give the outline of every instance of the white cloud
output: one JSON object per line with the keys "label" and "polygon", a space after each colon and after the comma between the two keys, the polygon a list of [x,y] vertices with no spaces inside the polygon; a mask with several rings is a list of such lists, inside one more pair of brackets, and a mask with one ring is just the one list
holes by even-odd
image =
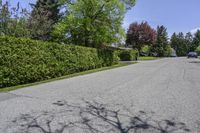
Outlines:
{"label": "white cloud", "polygon": [[196,30],[200,30],[200,26],[199,28],[196,28],[192,30],[191,29],[191,33],[194,34],[198,31]]}

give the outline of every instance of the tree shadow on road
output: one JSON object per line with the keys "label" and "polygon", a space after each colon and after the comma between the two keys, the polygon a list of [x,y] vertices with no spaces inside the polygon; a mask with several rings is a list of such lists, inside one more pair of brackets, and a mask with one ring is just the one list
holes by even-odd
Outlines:
{"label": "tree shadow on road", "polygon": [[200,61],[189,61],[189,63],[198,64],[200,64]]}
{"label": "tree shadow on road", "polygon": [[169,119],[160,120],[153,118],[154,112],[148,113],[140,110],[137,114],[133,114],[130,110],[125,107],[121,106],[116,106],[112,109],[109,105],[101,104],[97,102],[93,102],[85,101],[81,104],[68,104],[67,102],[59,101],[53,104],[61,109],[46,112],[42,112],[29,114],[24,114],[13,120],[11,125],[7,129],[11,131],[14,131],[14,133],[83,133],[142,133],[181,133],[190,132],[185,123],[178,122],[174,119],[167,120]]}

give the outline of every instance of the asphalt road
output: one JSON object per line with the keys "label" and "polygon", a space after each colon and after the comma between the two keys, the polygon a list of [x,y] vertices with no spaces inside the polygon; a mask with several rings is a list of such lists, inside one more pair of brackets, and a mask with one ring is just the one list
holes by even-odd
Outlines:
{"label": "asphalt road", "polygon": [[[62,80],[21,89],[7,93],[0,94],[0,132],[9,133],[20,130],[14,127],[11,123],[22,114],[33,114],[38,112],[54,110],[58,110],[61,109],[53,104],[59,101],[66,101],[69,103],[82,103],[83,99],[89,101],[94,101],[112,106],[117,105],[125,106],[135,113],[139,111],[154,112],[155,118],[160,120],[167,119],[174,120],[185,123],[192,133],[196,133],[200,132],[200,82],[200,59],[175,58],[167,58],[153,61],[146,61],[136,64],[124,67],[86,75]],[[36,131],[31,131],[37,133]]]}

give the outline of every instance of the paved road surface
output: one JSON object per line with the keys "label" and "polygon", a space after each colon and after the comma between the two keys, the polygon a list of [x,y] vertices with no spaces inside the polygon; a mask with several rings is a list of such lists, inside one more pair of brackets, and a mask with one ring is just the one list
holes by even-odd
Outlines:
{"label": "paved road surface", "polygon": [[[59,101],[66,101],[70,103],[81,103],[82,99],[89,101],[96,101],[110,105],[121,104],[127,107],[134,108],[135,112],[142,110],[148,112],[154,111],[153,112],[162,119],[168,119],[173,118],[186,124],[194,133],[199,132],[197,128],[200,120],[200,60],[196,59],[176,58],[168,58],[152,61],[146,61],[136,64],[124,67],[73,78],[43,84],[14,91],[7,94],[4,93],[0,94],[0,132],[7,132],[4,128],[8,128],[10,121],[22,114],[29,114],[32,112],[38,112],[46,110],[57,109],[53,103]],[[16,128],[11,131],[17,130]]]}

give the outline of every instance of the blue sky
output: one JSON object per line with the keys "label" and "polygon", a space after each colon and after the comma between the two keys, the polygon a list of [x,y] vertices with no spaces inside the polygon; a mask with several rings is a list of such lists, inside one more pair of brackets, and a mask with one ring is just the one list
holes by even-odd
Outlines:
{"label": "blue sky", "polygon": [[128,26],[131,22],[138,21],[148,21],[150,25],[156,28],[158,24],[159,25],[163,25],[167,27],[170,35],[174,32],[183,32],[185,33],[193,30],[200,27],[200,0],[137,0],[137,3],[135,7],[127,13],[124,22],[124,27],[128,27]]}
{"label": "blue sky", "polygon": [[[136,6],[127,12],[126,16],[124,20],[124,24],[123,25],[126,30],[132,22],[139,21],[139,22],[143,21],[147,21],[151,26],[155,28],[159,25],[164,25],[168,30],[170,36],[173,32],[182,32],[186,33],[187,32],[192,31],[195,29],[200,28],[200,0],[137,0]],[[29,3],[33,3],[37,0],[18,0],[22,5],[23,7],[27,7]],[[17,0],[9,0],[12,5],[17,3]]]}

